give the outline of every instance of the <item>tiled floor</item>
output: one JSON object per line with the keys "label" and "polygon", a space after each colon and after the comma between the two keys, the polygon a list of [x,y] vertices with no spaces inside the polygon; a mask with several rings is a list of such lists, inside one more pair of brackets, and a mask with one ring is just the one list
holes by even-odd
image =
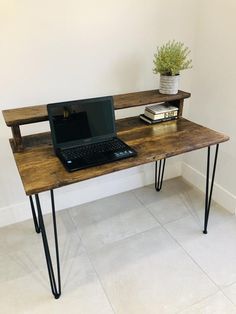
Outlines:
{"label": "tiled floor", "polygon": [[[107,313],[132,314],[196,313],[213,314],[236,313],[236,217],[230,214],[218,205],[213,203],[209,223],[209,235],[202,234],[204,195],[179,178],[164,182],[162,191],[157,194],[152,185],[63,211],[57,213],[62,275],[62,297],[57,301],[51,296],[40,236],[34,232],[32,221],[28,221],[0,229],[0,314],[58,314],[63,313],[74,314],[103,314]],[[53,242],[50,215],[45,218],[51,245]]]}

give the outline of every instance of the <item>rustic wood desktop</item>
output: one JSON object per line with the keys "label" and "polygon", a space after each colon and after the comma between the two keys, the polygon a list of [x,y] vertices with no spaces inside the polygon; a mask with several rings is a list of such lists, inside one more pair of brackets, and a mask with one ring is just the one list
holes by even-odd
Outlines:
{"label": "rustic wood desktop", "polygon": [[[158,90],[146,91],[113,96],[115,110],[161,102],[170,102],[179,108],[178,119],[151,125],[146,124],[137,117],[133,117],[117,120],[116,124],[118,136],[137,151],[138,156],[70,173],[66,171],[61,163],[54,153],[51,140],[51,136],[49,132],[25,136],[21,136],[20,125],[39,122],[48,120],[46,105],[33,106],[2,111],[6,123],[12,130],[13,137],[10,141],[15,160],[26,194],[29,198],[36,232],[41,233],[45,254],[51,290],[55,298],[59,298],[61,294],[61,283],[59,253],[56,218],[54,195],[53,190],[60,187],[106,174],[151,162],[155,162],[155,187],[157,191],[161,191],[166,159],[170,157],[207,147],[207,160],[205,206],[204,227],[203,231],[206,235],[211,202],[216,166],[219,144],[228,140],[230,137],[182,118],[183,100],[191,96],[188,92],[179,91],[177,95],[161,95]],[[39,192],[50,191],[55,242],[57,279],[53,268],[39,197]],[[210,179],[210,150],[212,145],[216,145],[211,177]],[[35,204],[33,198],[35,196]]]}

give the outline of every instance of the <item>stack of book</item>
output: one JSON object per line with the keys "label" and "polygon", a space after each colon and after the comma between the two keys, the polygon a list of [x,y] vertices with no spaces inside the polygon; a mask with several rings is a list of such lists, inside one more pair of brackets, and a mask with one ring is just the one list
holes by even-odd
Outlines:
{"label": "stack of book", "polygon": [[176,119],[177,119],[178,115],[178,107],[172,105],[168,103],[157,103],[145,107],[145,109],[144,114],[141,114],[140,117],[141,119],[150,124]]}

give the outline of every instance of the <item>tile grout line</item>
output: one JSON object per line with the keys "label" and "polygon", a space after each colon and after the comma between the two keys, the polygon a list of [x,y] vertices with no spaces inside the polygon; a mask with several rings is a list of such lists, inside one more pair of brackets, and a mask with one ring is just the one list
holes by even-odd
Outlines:
{"label": "tile grout line", "polygon": [[[125,241],[135,236],[140,235],[148,231],[157,227],[160,227],[164,229],[177,244],[178,246],[182,248],[184,252],[185,252],[201,271],[205,273],[205,274],[208,278],[213,284],[217,289],[215,292],[209,295],[190,305],[184,309],[177,312],[176,313],[176,314],[195,305],[207,299],[212,296],[216,295],[219,291],[221,291],[220,287],[210,278],[209,277],[205,272],[186,251],[178,241],[174,238],[173,237],[164,226],[165,225],[161,225],[159,226],[155,226],[149,229],[135,234],[123,239],[113,242],[112,245],[115,244],[115,245],[121,243],[119,242]],[[101,279],[96,270],[92,261],[89,253],[86,248],[82,243],[90,262],[98,278],[101,285],[114,313],[116,313],[109,298],[103,285]],[[234,305],[232,302],[232,301],[230,302]]]}
{"label": "tile grout line", "polygon": [[[131,193],[139,203],[154,219],[159,225],[160,226],[157,225],[137,233],[130,235],[125,238],[124,238],[111,243],[114,245],[118,244],[121,242],[129,239],[137,235],[140,235],[148,231],[157,227],[162,227],[178,245],[178,246],[182,248],[183,250],[200,270],[204,273],[207,277],[217,289],[216,293],[211,294],[192,304],[186,308],[184,309],[187,309],[207,299],[212,296],[216,295],[218,292],[222,292],[225,297],[229,300],[232,305],[235,306],[235,305],[225,294],[221,287],[216,284],[200,266],[191,256],[184,248],[169,232],[166,228],[165,225],[167,224],[161,224],[161,223],[153,214],[145,204],[137,197],[135,193],[131,190]],[[73,222],[73,223],[76,228],[76,232],[81,240],[81,244],[85,250],[86,254],[95,273],[98,279],[106,297],[110,305],[113,312],[115,313],[112,303],[110,299],[107,294],[100,277],[97,272],[92,261],[89,253],[87,250],[86,246],[84,246],[83,242],[73,218],[69,213],[70,217]],[[192,218],[196,218],[194,214],[190,209],[189,203],[188,200],[185,200],[185,193],[183,193],[183,202],[186,206],[187,207],[188,215],[194,217]],[[176,222],[184,217],[181,217],[175,220]],[[182,309],[181,311],[175,312],[177,313],[181,313]],[[189,197],[189,195],[187,192],[187,196]],[[198,215],[197,218],[199,218]]]}
{"label": "tile grout line", "polygon": [[198,220],[199,223],[201,223],[200,219],[197,213],[197,210],[193,210],[191,204],[191,200],[190,202],[191,198],[190,195],[188,191],[185,191],[181,193],[181,198],[183,202],[184,206],[185,205],[188,212],[190,216],[192,216],[195,221]]}
{"label": "tile grout line", "polygon": [[[181,244],[181,243],[177,242],[179,241],[173,237],[171,233],[167,230],[165,226],[163,226],[163,228],[169,235],[179,246],[186,254],[199,269],[203,272],[213,285],[217,288],[217,292],[216,291],[215,293],[211,295],[213,295],[215,294],[220,291],[221,291],[221,290],[220,286],[215,283],[214,281],[206,272],[195,260],[187,251]],[[200,302],[201,301],[197,302],[196,303],[196,304]],[[210,294],[208,297],[211,296]],[[203,300],[206,298],[201,299]],[[193,303],[192,305],[194,305]]]}
{"label": "tile grout line", "polygon": [[[175,219],[170,222],[165,223],[161,223],[158,219],[145,204],[146,203],[144,203],[140,200],[139,199],[135,194],[134,192],[134,194],[135,196],[140,203],[145,209],[156,221],[160,226],[158,227],[161,227],[169,223],[176,222],[179,220],[180,220],[188,216],[192,216],[191,213],[192,212],[187,211],[189,212],[186,215]],[[188,208],[186,209],[188,210]]]}
{"label": "tile grout line", "polygon": [[[236,308],[236,304],[226,295],[223,289],[225,289],[223,287],[219,287],[220,290],[226,298],[230,301],[232,305]],[[230,283],[229,288],[232,284],[233,286],[236,282],[235,282],[231,284]]]}
{"label": "tile grout line", "polygon": [[76,224],[75,223],[75,222],[69,211],[66,210],[72,223],[75,228],[75,233],[77,237],[78,235],[79,241],[79,243],[84,250],[86,255],[93,270],[95,274],[107,300],[113,313],[116,314],[116,313],[107,294],[102,283],[100,278],[93,264],[85,246],[84,245]]}
{"label": "tile grout line", "polygon": [[[151,227],[142,231],[138,232],[135,233],[118,240],[116,240],[112,242],[108,243],[102,247],[97,249],[92,249],[90,253],[88,251],[88,254],[93,253],[95,253],[108,247],[109,246],[116,246],[123,242],[133,238],[133,237],[141,235],[156,228],[162,228],[162,226],[160,225],[155,225]],[[85,245],[84,248],[86,248]],[[86,250],[87,252],[87,249]]]}
{"label": "tile grout line", "polygon": [[113,313],[116,314],[115,309],[114,309],[110,299],[109,298],[107,294],[103,284],[100,278],[100,277],[97,272],[92,261],[88,251],[87,250],[86,246],[84,244],[74,220],[69,211],[69,215],[76,229],[76,231],[75,231],[78,236],[80,240],[81,245],[85,251],[85,253],[95,274],[98,280],[106,298],[110,306]]}
{"label": "tile grout line", "polygon": [[[75,222],[70,212],[68,212],[70,217],[72,221],[73,226],[75,227],[75,232],[78,237],[80,240],[81,246],[83,247],[88,258],[92,268],[94,271],[98,279],[106,297],[109,304],[110,304],[111,308],[111,310],[115,313],[111,302],[109,298],[106,293],[105,288],[104,288],[101,280],[96,270],[92,261],[92,256],[90,259],[90,256],[86,248],[83,243],[82,239],[80,235],[79,229],[75,223]],[[126,238],[118,240],[112,243],[112,244],[116,242],[122,242],[122,241],[140,234],[142,234],[145,232],[147,232],[152,229],[159,227],[159,226],[155,226],[151,228],[137,233],[126,237]],[[220,288],[214,294],[210,295],[191,305],[182,310],[183,311],[194,305],[199,303],[208,298],[215,295],[216,294],[220,291],[222,291],[223,295],[225,293],[221,290],[224,288],[222,288],[217,285],[216,286]],[[161,225],[160,223],[160,228],[161,227],[169,234],[168,230],[166,230],[165,225],[167,224]],[[174,239],[184,251],[186,251],[185,250],[180,243],[178,243],[178,241]],[[143,203],[142,207],[143,205],[147,210],[149,213],[149,209]],[[156,217],[152,215],[151,211],[150,213],[156,221],[157,221]],[[226,296],[230,301],[232,303],[233,303],[230,299]],[[176,221],[180,219],[182,219],[181,218],[174,220]],[[173,237],[171,234],[169,235],[172,237]],[[178,310],[178,313],[181,313],[181,311],[179,312]],[[187,252],[186,253],[189,255]]]}
{"label": "tile grout line", "polygon": [[[213,284],[218,290],[215,293],[211,294],[204,298],[192,304],[186,308],[184,309],[187,309],[207,299],[212,296],[216,295],[218,292],[222,292],[225,297],[229,300],[232,305],[236,306],[225,294],[222,288],[215,283],[209,276],[200,266],[184,248],[170,233],[166,228],[165,225],[167,224],[162,224],[155,216],[145,204],[144,202],[143,202],[132,192],[135,196],[137,199],[153,217],[170,236],[183,250],[190,258],[196,265],[207,277]],[[198,218],[198,221],[200,221],[199,217],[194,215],[194,211],[191,210],[191,207],[188,200],[189,198],[189,194],[190,193],[186,192],[181,193],[183,203],[187,207],[188,215],[184,216],[185,217],[189,216],[194,218]],[[175,222],[183,218],[184,217],[181,217],[177,219],[170,222]],[[175,313],[181,313],[182,310],[179,311]]]}
{"label": "tile grout line", "polygon": [[[213,278],[212,280],[211,278],[191,256],[184,248],[169,232],[165,227],[166,224],[162,225],[165,229],[170,235],[181,247],[198,266],[207,276],[217,287],[219,289],[218,292],[222,292],[222,293],[230,302],[235,308],[236,306],[236,305],[225,293],[223,289],[225,289],[224,288],[214,282]],[[201,224],[201,222],[200,218],[194,210],[191,210],[190,201],[189,203],[190,196],[188,192],[187,191],[182,193],[183,202],[186,206],[190,217],[191,216],[196,222],[196,218]],[[236,283],[236,281],[228,285],[229,286],[230,286]],[[204,196],[204,192],[203,192],[200,190],[199,190],[202,195],[203,193],[203,198]],[[228,222],[222,222],[222,224],[226,224]],[[203,214],[204,216],[204,212],[203,210]],[[173,220],[171,223],[174,222]],[[180,219],[175,220],[176,221]]]}
{"label": "tile grout line", "polygon": [[[236,306],[225,294],[222,287],[216,284],[209,276],[200,266],[191,256],[184,248],[172,235],[166,228],[165,225],[169,223],[162,224],[157,218],[143,202],[133,193],[135,196],[145,208],[161,226],[184,251],[192,260],[205,274],[210,280],[218,289],[219,292],[220,290],[229,301],[235,306]],[[196,219],[197,217],[198,222],[200,222],[200,218],[199,217],[195,212],[191,210],[191,207],[188,200],[190,199],[190,195],[189,195],[188,191],[183,191],[185,192],[181,192],[181,199],[183,200],[183,204],[185,205],[188,212],[188,214],[187,215],[176,219],[171,221],[171,223],[176,222],[179,220],[183,219],[183,218],[188,216]],[[203,192],[199,190],[203,195],[204,197],[204,193]],[[235,282],[229,285],[230,286],[235,283],[236,283],[236,280]]]}
{"label": "tile grout line", "polygon": [[[235,306],[235,305],[225,294],[221,287],[216,284],[196,262],[182,246],[169,232],[166,228],[165,225],[167,224],[162,224],[157,218],[143,202],[137,198],[140,202],[145,208],[153,217],[160,225],[172,238],[184,251],[192,260],[207,276],[210,280],[218,289],[215,293],[211,294],[204,298],[192,304],[184,309],[185,310],[207,299],[212,296],[216,295],[218,292],[222,292],[227,299],[231,302],[231,304]],[[188,212],[187,216],[181,217],[170,222],[176,222],[181,219],[188,216],[191,217],[196,218],[193,214],[189,207],[190,207],[188,201],[184,202],[187,208]],[[180,313],[184,310],[179,310],[181,311],[176,312],[176,314]],[[134,192],[135,198],[136,196]]]}
{"label": "tile grout line", "polygon": [[135,194],[133,191],[131,191],[135,197],[142,206],[154,219],[159,225],[159,226],[157,225],[156,227],[162,227],[162,224],[161,223],[149,209],[145,204],[145,203],[140,200]]}
{"label": "tile grout line", "polygon": [[220,291],[221,290],[217,291],[214,293],[207,296],[196,302],[195,302],[192,304],[183,309],[176,312],[176,314],[180,314],[184,311],[189,309],[194,306],[197,305],[206,300],[209,298],[210,298],[216,295],[220,292]]}
{"label": "tile grout line", "polygon": [[109,297],[107,294],[107,293],[100,277],[97,271],[96,270],[89,253],[86,248],[81,241],[81,244],[83,247],[86,253],[86,255],[89,261],[91,266],[95,273],[100,284],[106,298],[110,306],[113,313],[116,314],[115,310]]}
{"label": "tile grout line", "polygon": [[[175,313],[177,314],[181,314],[181,312],[190,308],[193,306],[198,304],[217,294],[219,292],[221,292],[232,305],[232,306],[236,307],[236,303],[235,305],[232,300],[225,294],[223,289],[222,287],[217,285],[208,275],[191,256],[184,248],[169,232],[166,228],[165,225],[167,224],[161,224],[158,220],[150,211],[148,207],[137,198],[135,194],[136,193],[131,192],[139,202],[150,214],[160,226],[157,225],[150,228],[126,237],[126,238],[121,239],[111,243],[113,244],[117,244],[128,239],[133,237],[137,235],[140,235],[150,230],[158,227],[162,227],[170,236],[184,251],[190,258],[205,274],[212,283],[216,286],[218,290],[214,293],[207,296],[179,311]],[[107,294],[104,286],[101,279],[96,270],[92,261],[89,253],[84,245],[76,224],[73,218],[70,213],[69,211],[68,213],[70,218],[75,228],[75,232],[78,237],[79,237],[81,245],[85,251],[88,258],[91,266],[94,271],[101,286],[105,296],[110,306],[113,313],[116,314],[115,310],[110,299]],[[184,217],[181,217],[171,222],[177,221],[183,218]],[[188,214],[190,216],[192,216],[191,210]],[[236,282],[232,282],[229,286],[233,285]]]}
{"label": "tile grout line", "polygon": [[[211,297],[215,295],[219,292],[222,292],[227,299],[235,306],[235,304],[226,296],[222,290],[222,288],[213,281],[215,280],[211,279],[211,278],[192,257],[184,248],[168,231],[164,226],[163,226],[166,231],[172,238],[184,251],[190,258],[194,263],[207,277],[213,284],[217,289],[218,290],[214,293],[207,296],[185,308],[185,310],[191,307],[200,303],[205,300],[206,300]],[[176,313],[182,313],[180,312],[184,310],[182,310]]]}
{"label": "tile grout line", "polygon": [[[236,305],[225,293],[223,289],[225,289],[224,288],[214,282],[213,278],[212,280],[211,278],[192,257],[178,241],[179,240],[176,240],[168,230],[165,226],[166,225],[169,223],[161,225],[164,227],[164,228],[168,233],[186,253],[193,261],[206,275],[214,284],[218,289],[219,290],[215,293],[220,292],[222,292],[225,297],[229,300],[232,305],[236,307]],[[191,211],[188,214],[189,217],[196,218]],[[226,285],[229,287],[234,284],[236,284],[236,281],[235,281],[229,285]],[[170,223],[175,222],[183,218],[183,217],[181,218],[173,221]],[[196,304],[199,303],[198,301]],[[201,220],[199,219],[198,219],[199,221]],[[213,293],[212,297],[214,295]],[[210,294],[209,298],[211,296]],[[204,297],[203,301],[205,299]],[[226,221],[225,224],[227,223]],[[182,312],[177,312],[180,313]],[[185,217],[187,217],[186,215]],[[197,218],[199,218],[198,216]],[[207,296],[206,298],[208,298]]]}
{"label": "tile grout line", "polygon": [[[110,244],[114,245],[118,245],[123,241],[127,241],[125,240],[131,239],[136,236],[143,234],[146,232],[155,228],[163,228],[169,235],[169,233],[164,226],[165,225],[161,225],[157,219],[142,202],[138,199],[138,200],[142,206],[146,209],[159,225],[154,226],[148,229],[134,234],[122,239],[115,241]],[[81,243],[86,252],[86,254],[95,272],[103,290],[106,297],[111,307],[114,314],[116,313],[111,301],[106,292],[105,288],[99,275],[96,270],[89,253],[87,250],[86,246],[84,246],[83,241]],[[213,294],[209,295],[206,297],[197,302],[196,304],[209,297],[215,295],[218,291],[218,290]],[[177,244],[179,244],[175,239],[174,239]],[[132,192],[135,196],[137,198],[135,194]],[[194,304],[189,305],[191,306],[195,304],[195,303]],[[96,251],[98,250],[94,250],[94,252]],[[187,255],[189,255],[188,252]]]}
{"label": "tile grout line", "polygon": [[[131,190],[131,192],[139,203],[146,208],[145,203],[140,199],[139,198],[134,192],[134,190]],[[145,186],[144,185],[144,187],[145,187]]]}
{"label": "tile grout line", "polygon": [[[125,241],[137,235],[140,235],[146,232],[155,228],[161,228],[162,226],[152,214],[150,213],[153,217],[155,221],[156,222],[158,223],[153,226],[147,228],[147,229],[140,231],[137,232],[133,234],[128,235],[123,238],[116,240],[112,242],[107,243],[102,247],[98,249],[93,249],[92,248],[91,253],[93,253],[97,251],[101,250],[107,246],[112,245],[118,245],[120,242]],[[76,228],[76,232],[80,238],[84,248],[86,249],[86,253],[87,251],[86,246],[85,246],[82,238],[77,230],[79,228]],[[89,255],[89,252],[88,253]]]}

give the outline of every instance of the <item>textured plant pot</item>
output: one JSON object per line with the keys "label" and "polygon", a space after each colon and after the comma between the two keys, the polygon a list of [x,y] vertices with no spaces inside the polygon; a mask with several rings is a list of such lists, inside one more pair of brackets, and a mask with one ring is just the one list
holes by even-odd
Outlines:
{"label": "textured plant pot", "polygon": [[179,75],[171,76],[160,75],[160,83],[159,92],[163,94],[177,94],[178,92],[179,79]]}

